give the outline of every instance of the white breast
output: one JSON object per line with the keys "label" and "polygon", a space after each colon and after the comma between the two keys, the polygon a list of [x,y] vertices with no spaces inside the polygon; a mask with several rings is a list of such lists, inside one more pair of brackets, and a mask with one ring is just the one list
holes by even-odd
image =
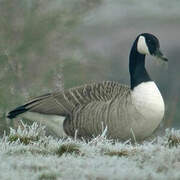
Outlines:
{"label": "white breast", "polygon": [[142,117],[141,124],[138,125],[145,130],[143,132],[148,134],[153,133],[151,131],[155,130],[163,118],[164,116],[164,112],[165,108],[163,99],[159,90],[155,83],[152,81],[148,82],[145,82],[140,84],[136,87],[134,89],[132,92],[132,101],[136,109],[141,115]]}

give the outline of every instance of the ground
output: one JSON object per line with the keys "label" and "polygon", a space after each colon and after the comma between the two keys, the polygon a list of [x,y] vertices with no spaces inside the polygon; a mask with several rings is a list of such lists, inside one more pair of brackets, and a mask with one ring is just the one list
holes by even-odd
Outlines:
{"label": "ground", "polygon": [[137,143],[133,144],[129,141],[123,143],[107,140],[104,133],[100,136],[95,138],[89,142],[85,142],[74,139],[57,139],[51,136],[46,136],[44,127],[35,123],[31,126],[24,125],[17,130],[11,129],[10,134],[8,135],[4,135],[0,140],[0,179],[27,180],[42,180],[71,179],[104,180],[109,179],[144,180],[149,179],[166,180],[171,180],[180,179],[180,131],[170,130],[166,130],[164,137],[157,137],[150,141],[146,141],[140,144]]}

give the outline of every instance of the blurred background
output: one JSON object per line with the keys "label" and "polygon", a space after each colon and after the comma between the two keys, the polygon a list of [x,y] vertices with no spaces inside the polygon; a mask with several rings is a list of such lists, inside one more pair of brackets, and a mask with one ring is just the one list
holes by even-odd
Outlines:
{"label": "blurred background", "polygon": [[17,106],[22,104],[31,97],[40,95],[55,90],[61,90],[85,83],[94,81],[107,80],[114,80],[129,85],[128,58],[130,49],[134,40],[139,33],[146,32],[152,33],[160,39],[161,48],[163,53],[168,57],[169,61],[168,67],[158,63],[150,57],[147,58],[146,64],[148,71],[151,76],[157,83],[166,103],[166,113],[163,125],[166,127],[180,128],[180,87],[180,61],[179,57],[180,47],[180,1],[176,0],[158,0],[154,1],[134,0],[51,0],[0,0],[0,134],[9,130],[9,126],[13,125],[12,121],[5,118],[7,112]]}

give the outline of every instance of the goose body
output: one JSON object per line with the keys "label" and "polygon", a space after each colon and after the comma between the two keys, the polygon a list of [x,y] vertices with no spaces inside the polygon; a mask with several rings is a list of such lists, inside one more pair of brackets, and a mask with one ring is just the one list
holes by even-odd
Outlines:
{"label": "goose body", "polygon": [[28,102],[24,105],[16,108],[8,114],[8,117],[12,119],[18,115],[27,111],[50,115],[56,115],[65,117],[63,124],[63,129],[67,135],[72,136],[76,135],[81,138],[89,139],[102,133],[102,125],[107,128],[107,137],[113,139],[126,140],[132,137],[132,135],[136,137],[136,140],[142,140],[151,135],[158,126],[163,118],[164,114],[164,102],[160,92],[157,86],[150,78],[145,68],[145,55],[149,55],[157,56],[163,60],[168,61],[162,54],[159,49],[159,42],[156,37],[151,34],[145,33],[139,35],[136,39],[131,50],[129,60],[129,67],[131,82],[131,86],[129,87],[116,82],[110,81],[88,84],[62,91],[47,94],[35,98]]}

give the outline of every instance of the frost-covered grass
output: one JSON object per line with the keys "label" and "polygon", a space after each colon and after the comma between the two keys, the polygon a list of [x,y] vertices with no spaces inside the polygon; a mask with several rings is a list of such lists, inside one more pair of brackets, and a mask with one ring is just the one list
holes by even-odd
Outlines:
{"label": "frost-covered grass", "polygon": [[45,133],[44,127],[38,125],[35,123],[31,126],[24,125],[17,130],[11,129],[9,136],[5,135],[0,140],[0,179],[10,179],[17,180],[32,179],[45,180],[50,179],[54,180],[59,179],[89,179],[87,180],[95,179],[99,180],[114,179],[133,179],[143,180],[148,179],[169,180],[180,179],[180,131],[171,130],[167,130],[165,136],[156,138],[150,142],[146,141],[141,144],[133,144],[129,141],[123,143],[107,140],[104,136],[100,136],[88,142],[85,142],[72,139],[56,139],[50,136],[46,136]]}

